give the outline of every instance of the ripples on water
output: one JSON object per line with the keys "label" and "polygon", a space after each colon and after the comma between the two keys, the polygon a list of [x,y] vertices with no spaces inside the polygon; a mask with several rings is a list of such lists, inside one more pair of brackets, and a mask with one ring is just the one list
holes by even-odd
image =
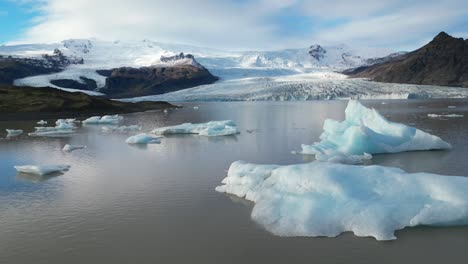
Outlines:
{"label": "ripples on water", "polygon": [[[199,103],[199,110],[192,109],[195,104],[187,104],[185,108],[164,113],[160,111],[125,115],[124,125],[142,125],[144,133],[156,127],[191,122],[232,119],[239,125],[241,135],[211,138],[190,135],[165,137],[160,144],[137,147],[126,144],[125,140],[130,134],[116,133],[102,133],[99,126],[80,127],[72,137],[54,138],[32,138],[24,135],[17,138],[0,140],[0,263],[221,263],[258,262],[281,263],[293,261],[299,263],[395,263],[417,258],[419,262],[438,263],[450,259],[463,261],[467,259],[468,227],[436,228],[412,228],[398,232],[398,241],[381,243],[369,238],[357,238],[348,233],[336,238],[282,238],[271,235],[250,220],[251,203],[213,191],[226,174],[226,170],[233,161],[240,160],[256,163],[294,164],[310,161],[310,156],[291,155],[291,151],[300,149],[300,144],[317,141],[325,118],[344,119],[345,101],[318,101],[313,102]],[[454,150],[418,152],[374,156],[373,164],[400,167],[410,172],[422,171],[451,175],[468,175],[466,133],[468,129],[466,100],[398,101],[366,101],[366,105],[373,106],[393,121],[409,124],[439,136],[454,145]],[[45,177],[17,174],[13,166],[24,164],[68,164],[72,166],[70,172]],[[0,122],[0,129],[13,128],[31,132],[37,121]],[[427,113],[465,113],[465,118],[444,120],[428,118]],[[87,145],[87,149],[66,153],[60,150],[66,144]]]}

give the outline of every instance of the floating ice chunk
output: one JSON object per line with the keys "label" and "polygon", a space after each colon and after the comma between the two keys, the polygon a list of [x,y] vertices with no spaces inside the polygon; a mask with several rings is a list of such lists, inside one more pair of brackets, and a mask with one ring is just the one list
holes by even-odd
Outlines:
{"label": "floating ice chunk", "polygon": [[126,132],[139,131],[143,128],[141,126],[135,125],[131,125],[129,126],[122,126],[118,127],[106,126],[102,127],[101,131],[102,130],[104,132]]}
{"label": "floating ice chunk", "polygon": [[345,112],[346,118],[344,121],[340,122],[330,119],[326,120],[323,127],[324,131],[320,137],[321,141],[317,142],[312,145],[302,145],[302,154],[314,154],[317,160],[354,164],[360,163],[364,160],[371,158],[370,154],[387,153],[393,153],[407,151],[443,149],[448,149],[452,146],[438,137],[427,133],[415,128],[401,124],[388,121],[375,110],[366,108],[357,101],[350,100]]}
{"label": "floating ice chunk", "polygon": [[40,175],[41,176],[57,172],[64,172],[69,170],[71,166],[67,165],[27,165],[23,166],[15,166],[15,169],[19,172],[23,173]]}
{"label": "floating ice chunk", "polygon": [[193,109],[198,110],[200,108],[198,106],[194,106]]}
{"label": "floating ice chunk", "polygon": [[75,132],[76,127],[75,124],[76,120],[74,119],[58,119],[55,124],[57,125],[54,127],[37,127],[35,128],[35,132],[30,133],[27,135],[34,136],[47,136],[51,137],[62,136],[67,136]]}
{"label": "floating ice chunk", "polygon": [[255,203],[251,217],[275,235],[284,236],[321,236],[334,237],[349,230],[359,237],[371,236],[379,240],[388,240],[395,239],[394,230],[423,225],[435,226],[468,225],[468,177],[447,176],[425,173],[417,173],[411,174],[397,168],[378,166],[357,166],[315,161],[311,163],[285,166],[271,165],[256,165],[238,161],[231,164],[226,178],[222,180],[223,185],[216,188],[216,191],[235,195]]}
{"label": "floating ice chunk", "polygon": [[455,106],[448,106],[448,108],[449,108],[453,109],[457,107]]}
{"label": "floating ice chunk", "polygon": [[47,123],[47,121],[41,120],[36,123],[39,125],[46,125]]}
{"label": "floating ice chunk", "polygon": [[123,117],[118,115],[107,115],[103,116],[94,116],[87,119],[82,122],[84,124],[118,124],[122,119],[123,121]]}
{"label": "floating ice chunk", "polygon": [[152,133],[161,135],[168,134],[196,134],[204,136],[223,136],[236,134],[240,133],[234,121],[227,120],[225,121],[213,121],[206,123],[193,124],[191,123],[185,123],[180,125],[157,128],[152,131]]}
{"label": "floating ice chunk", "polygon": [[464,117],[464,115],[458,114],[428,114],[427,116],[431,118],[460,118]]}
{"label": "floating ice chunk", "polygon": [[142,134],[135,135],[130,137],[126,139],[126,143],[131,144],[157,144],[161,142],[160,138],[155,137],[147,134],[146,133],[142,133]]}
{"label": "floating ice chunk", "polygon": [[7,135],[7,137],[13,137],[18,136],[22,134],[23,134],[23,130],[17,129],[18,130],[14,129],[6,129]]}
{"label": "floating ice chunk", "polygon": [[78,145],[72,145],[66,144],[63,148],[62,150],[65,152],[72,152],[72,151],[86,148],[86,146]]}

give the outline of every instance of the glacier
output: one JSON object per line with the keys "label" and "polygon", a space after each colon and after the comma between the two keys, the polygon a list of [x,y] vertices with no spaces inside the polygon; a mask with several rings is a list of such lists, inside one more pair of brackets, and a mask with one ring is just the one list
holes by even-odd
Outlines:
{"label": "glacier", "polygon": [[87,119],[81,122],[85,125],[109,125],[109,124],[113,125],[118,124],[122,119],[123,121],[123,117],[118,115],[107,115],[103,116],[94,116]]}
{"label": "glacier", "polygon": [[135,135],[130,137],[126,139],[126,143],[129,144],[158,144],[161,142],[160,138],[155,137],[147,134],[145,133],[140,133],[142,134]]}
{"label": "glacier", "polygon": [[22,173],[33,174],[42,176],[58,172],[64,172],[69,170],[71,166],[67,165],[26,165],[22,166],[14,166],[14,167],[18,172]]}
{"label": "glacier", "polygon": [[468,178],[464,177],[439,175],[427,173],[408,173],[398,168],[378,166],[363,166],[339,164],[317,161],[304,164],[282,166],[276,165],[259,165],[238,161],[230,166],[226,177],[222,181],[223,185],[216,187],[216,191],[237,196],[255,203],[251,215],[252,219],[262,225],[270,232],[279,236],[316,236],[335,237],[344,232],[353,232],[356,236],[363,237],[371,236],[378,240],[395,240],[395,230],[422,225],[429,226],[468,225]]}
{"label": "glacier", "polygon": [[231,120],[226,120],[224,121],[212,121],[205,123],[194,124],[190,123],[186,123],[174,126],[163,127],[154,129],[152,133],[160,135],[175,134],[197,134],[201,136],[221,136],[232,135],[240,133],[235,122]]}
{"label": "glacier", "polygon": [[345,111],[345,120],[341,122],[330,119],[325,120],[323,127],[323,132],[320,137],[321,141],[310,145],[303,144],[301,154],[313,154],[317,160],[353,164],[357,164],[362,162],[371,158],[371,154],[394,153],[408,151],[446,149],[450,149],[451,145],[440,138],[413,127],[402,124],[389,121],[382,116],[374,109],[370,109],[365,107],[356,100],[350,100]]}

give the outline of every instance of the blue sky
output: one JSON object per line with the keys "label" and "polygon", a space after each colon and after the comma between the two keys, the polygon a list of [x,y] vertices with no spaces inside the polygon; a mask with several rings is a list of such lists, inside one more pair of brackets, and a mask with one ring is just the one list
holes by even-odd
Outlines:
{"label": "blue sky", "polygon": [[418,47],[427,42],[440,31],[445,31],[458,37],[468,37],[468,0],[447,0],[443,1],[425,0],[406,1],[402,0],[247,0],[99,0],[0,0],[0,43],[8,44],[19,43],[55,42],[71,38],[95,38],[107,40],[122,40],[149,39],[166,42],[174,42],[219,48],[234,49],[273,49],[303,47],[313,44],[333,44],[344,43],[356,46],[372,46],[391,48],[398,50],[410,50]]}

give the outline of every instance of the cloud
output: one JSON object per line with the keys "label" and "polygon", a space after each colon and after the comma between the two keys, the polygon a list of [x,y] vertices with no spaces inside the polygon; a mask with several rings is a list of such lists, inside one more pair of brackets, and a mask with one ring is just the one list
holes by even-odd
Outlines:
{"label": "cloud", "polygon": [[[232,49],[261,49],[282,48],[294,46],[307,46],[313,43],[346,43],[358,45],[400,47],[425,40],[442,30],[448,31],[455,26],[466,28],[468,21],[462,21],[468,14],[468,3],[464,0],[448,0],[444,1],[426,0],[405,1],[401,0],[354,0],[229,0],[103,0],[9,0],[20,2],[24,5],[32,6],[39,15],[34,17],[33,25],[15,42],[54,42],[70,38],[88,38],[92,37],[109,40],[148,39],[167,42],[175,42]],[[465,32],[462,28],[456,32]]]}

